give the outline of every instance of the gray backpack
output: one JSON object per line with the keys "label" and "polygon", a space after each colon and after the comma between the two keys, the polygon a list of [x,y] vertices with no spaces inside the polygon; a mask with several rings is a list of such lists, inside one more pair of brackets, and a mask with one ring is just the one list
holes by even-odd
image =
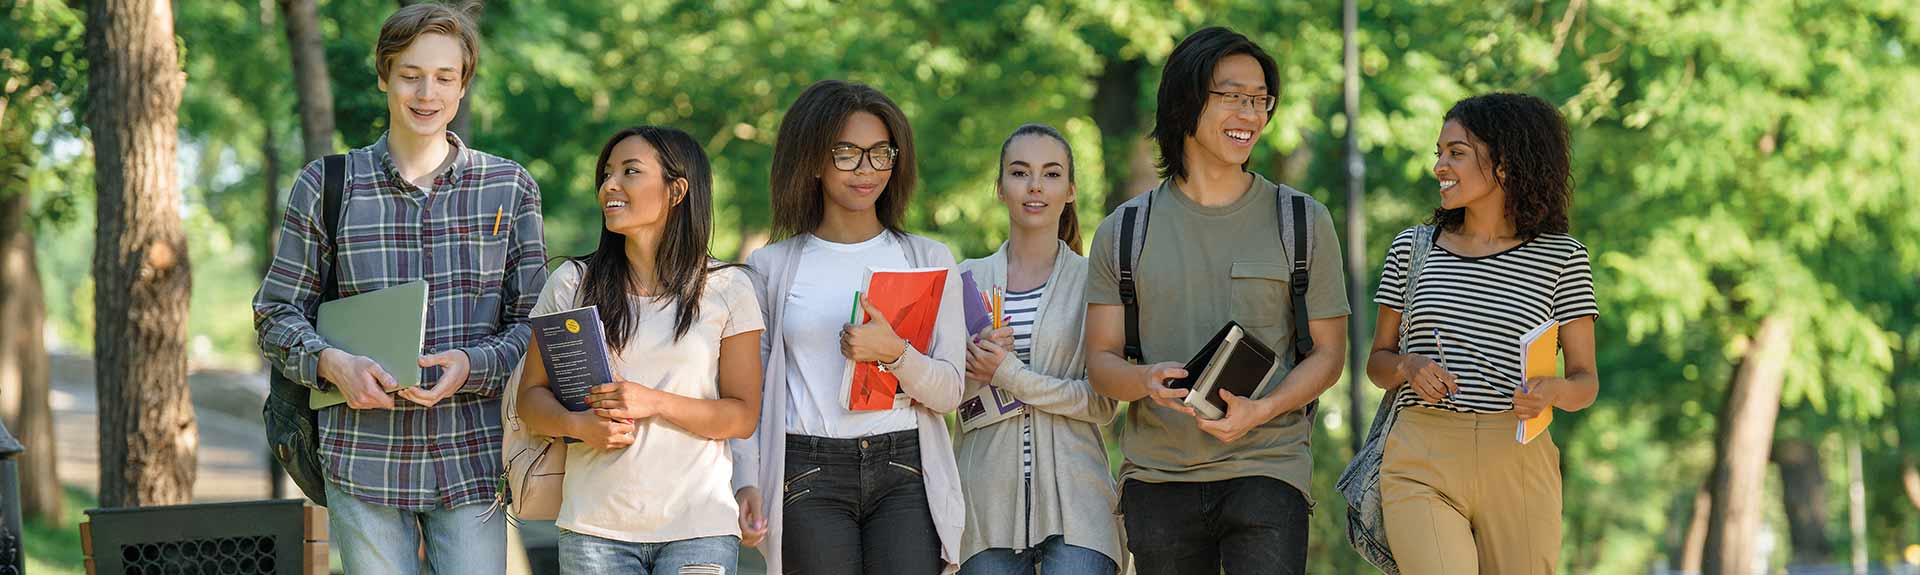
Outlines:
{"label": "gray backpack", "polygon": [[[1363,445],[1338,479],[1336,486],[1348,504],[1348,541],[1362,557],[1387,575],[1399,575],[1399,569],[1388,544],[1379,483],[1385,442],[1397,418],[1394,392],[1390,392],[1380,403]],[[1414,229],[1399,329],[1399,344],[1403,353],[1407,346],[1413,298],[1420,275],[1435,238],[1434,226],[1422,225]]]}
{"label": "gray backpack", "polygon": [[[1305,298],[1308,287],[1310,257],[1314,248],[1314,235],[1311,231],[1312,219],[1308,218],[1307,195],[1284,185],[1277,185],[1276,206],[1283,249],[1292,261],[1290,284],[1294,326],[1294,352],[1286,363],[1289,367],[1296,365],[1310,353],[1314,346],[1308,327],[1308,314]],[[1139,315],[1135,272],[1145,248],[1152,201],[1153,189],[1127,200],[1119,208],[1121,232],[1116,235],[1116,267],[1119,277],[1118,286],[1125,313],[1125,342],[1124,355],[1129,361],[1144,362],[1140,341]],[[1305,407],[1306,413],[1312,415],[1316,401]],[[1285,241],[1290,234],[1292,242]]]}

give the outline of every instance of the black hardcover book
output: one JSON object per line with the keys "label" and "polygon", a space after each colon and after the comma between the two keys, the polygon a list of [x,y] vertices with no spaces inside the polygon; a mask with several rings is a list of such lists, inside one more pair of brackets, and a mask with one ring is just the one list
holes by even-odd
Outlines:
{"label": "black hardcover book", "polygon": [[534,344],[538,346],[552,392],[567,409],[578,412],[589,409],[586,398],[589,389],[614,381],[601,321],[596,307],[588,306],[559,312],[531,317]]}
{"label": "black hardcover book", "polygon": [[1186,365],[1187,377],[1168,381],[1166,387],[1190,390],[1184,403],[1194,409],[1201,418],[1218,419],[1225,416],[1227,405],[1216,390],[1225,389],[1240,397],[1251,398],[1256,391],[1277,372],[1279,365],[1278,356],[1266,345],[1235,322],[1230,321],[1218,331]]}

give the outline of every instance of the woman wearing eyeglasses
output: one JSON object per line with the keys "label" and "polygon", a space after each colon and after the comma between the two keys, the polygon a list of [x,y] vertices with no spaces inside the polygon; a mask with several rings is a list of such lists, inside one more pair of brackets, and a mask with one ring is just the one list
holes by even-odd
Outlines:
{"label": "woman wearing eyeglasses", "polygon": [[[777,138],[770,181],[775,234],[786,238],[749,255],[767,324],[761,347],[766,366],[760,429],[752,438],[735,441],[735,486],[747,545],[763,538],[769,571],[799,574],[937,574],[956,566],[964,512],[954,451],[942,413],[954,410],[960,402],[967,340],[956,272],[949,275],[928,354],[912,348],[872,306],[862,306],[865,322],[849,323],[865,273],[871,268],[954,267],[952,252],[939,242],[906,233],[901,226],[917,179],[912,131],[901,110],[880,91],[854,82],[822,81],[808,88],[786,113]],[[897,377],[908,399],[887,410],[851,412],[841,392],[848,360],[877,363]]]}

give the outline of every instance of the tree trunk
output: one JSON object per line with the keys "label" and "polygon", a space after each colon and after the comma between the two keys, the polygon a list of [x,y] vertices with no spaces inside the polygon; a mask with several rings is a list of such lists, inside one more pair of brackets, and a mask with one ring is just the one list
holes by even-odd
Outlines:
{"label": "tree trunk", "polygon": [[[0,388],[8,390],[4,425],[27,449],[19,458],[20,509],[24,518],[57,521],[62,513],[61,487],[56,474],[57,455],[50,401],[49,360],[44,340],[45,307],[30,224],[31,195],[23,179],[13,175],[26,173],[9,164],[5,172],[5,189],[0,191],[0,317],[5,317],[10,328],[0,334]],[[10,155],[15,144],[32,145],[24,140],[18,142],[10,141],[4,145]]]}
{"label": "tree trunk", "polygon": [[1709,517],[1712,507],[1712,493],[1709,489],[1711,479],[1698,489],[1693,500],[1693,505],[1681,545],[1681,553],[1675,556],[1671,568],[1684,574],[1698,574],[1702,572],[1703,556],[1706,543]]}
{"label": "tree trunk", "polygon": [[1913,458],[1907,458],[1904,462],[1901,473],[1903,489],[1909,501],[1916,509],[1920,509],[1920,461]]}
{"label": "tree trunk", "polygon": [[1754,541],[1762,515],[1767,460],[1779,407],[1786,364],[1791,351],[1791,328],[1788,319],[1775,315],[1763,319],[1734,377],[1717,426],[1716,457],[1712,479],[1712,502],[1703,557],[1703,573],[1710,575],[1743,575],[1754,572]]}
{"label": "tree trunk", "polygon": [[[473,140],[471,102],[473,98],[474,85],[470,80],[460,100],[456,116],[451,122],[448,129],[458,135],[461,141],[471,147]],[[484,13],[484,3],[480,0],[471,0],[465,11],[477,35]]]}
{"label": "tree trunk", "polygon": [[265,277],[272,263],[282,216],[281,208],[278,204],[280,192],[279,179],[281,170],[279,149],[277,145],[278,134],[271,122],[265,122],[265,131],[262,144],[263,166],[262,206],[264,216],[260,241],[262,249],[258,263],[260,277]]}
{"label": "tree trunk", "polygon": [[190,500],[196,469],[197,429],[186,380],[186,329],[191,279],[187,247],[178,211],[181,198],[177,185],[177,113],[183,87],[170,4],[162,0],[91,0],[85,37],[89,62],[89,127],[94,141],[97,226],[93,272],[95,281],[97,389],[99,405],[99,500],[103,508],[185,503]]}
{"label": "tree trunk", "polygon": [[1850,436],[1846,439],[1848,467],[1849,529],[1851,548],[1850,564],[1855,575],[1866,575],[1869,568],[1865,485],[1861,446],[1858,439]]}
{"label": "tree trunk", "polygon": [[1126,200],[1145,190],[1134,188],[1133,161],[1137,154],[1139,145],[1146,143],[1142,129],[1141,90],[1140,77],[1147,64],[1143,59],[1136,57],[1109,61],[1096,79],[1096,90],[1093,100],[1093,118],[1101,136],[1102,159],[1105,179],[1109,188],[1106,193],[1103,213],[1110,213]]}
{"label": "tree trunk", "polygon": [[[1364,194],[1365,162],[1358,145],[1357,127],[1360,87],[1356,30],[1358,17],[1356,0],[1344,0],[1343,5],[1343,107],[1346,120],[1344,139],[1348,182],[1346,213],[1347,278],[1364,278],[1369,270],[1365,240]],[[1363,384],[1366,361],[1372,347],[1362,334],[1367,333],[1367,313],[1349,313],[1348,372],[1350,447],[1356,455],[1363,447],[1367,428],[1365,401],[1367,385]],[[1365,281],[1349,281],[1347,287],[1349,302],[1365,302]],[[1303,141],[1296,151],[1311,149]],[[1384,395],[1381,401],[1392,401],[1392,394]],[[1285,180],[1287,176],[1275,174]]]}
{"label": "tree trunk", "polygon": [[[285,25],[296,82],[299,113],[301,119],[304,162],[311,162],[331,153],[334,128],[334,108],[321,33],[314,0],[279,0],[279,6],[284,15]],[[268,222],[278,222],[280,216],[276,211]]]}
{"label": "tree trunk", "polygon": [[1788,522],[1792,548],[1791,563],[1802,565],[1823,564],[1830,560],[1833,549],[1826,530],[1828,508],[1826,497],[1827,482],[1816,445],[1806,439],[1780,439],[1772,445],[1772,458],[1780,470],[1783,483],[1782,499]]}

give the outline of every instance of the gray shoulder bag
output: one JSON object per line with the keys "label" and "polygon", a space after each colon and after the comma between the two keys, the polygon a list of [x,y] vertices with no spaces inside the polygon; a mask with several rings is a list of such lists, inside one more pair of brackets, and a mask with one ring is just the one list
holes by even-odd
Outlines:
{"label": "gray shoulder bag", "polygon": [[[1363,445],[1338,479],[1336,486],[1348,504],[1348,539],[1359,555],[1387,575],[1400,575],[1388,543],[1379,484],[1385,442],[1397,418],[1394,392],[1389,392],[1380,403]],[[1420,275],[1434,241],[1435,227],[1421,224],[1414,231],[1399,328],[1399,340],[1402,351],[1406,349],[1411,321],[1412,303]],[[1355,382],[1362,374],[1354,374]]]}

